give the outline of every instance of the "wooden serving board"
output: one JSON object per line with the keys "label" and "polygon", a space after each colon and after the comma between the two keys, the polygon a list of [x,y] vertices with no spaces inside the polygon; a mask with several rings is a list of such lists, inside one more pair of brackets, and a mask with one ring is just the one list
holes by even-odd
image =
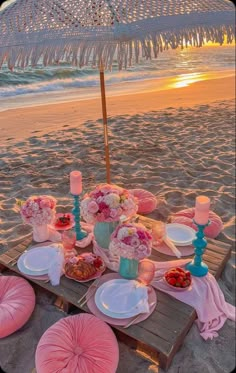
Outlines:
{"label": "wooden serving board", "polygon": [[[181,346],[185,337],[196,318],[196,313],[193,308],[160,291],[156,290],[158,302],[156,308],[150,317],[144,321],[125,329],[121,327],[115,326],[113,328],[118,338],[141,353],[143,357],[156,361],[163,369],[167,370],[170,365],[175,354]],[[87,306],[80,308],[77,303],[79,298],[85,293],[91,282],[83,283],[78,283],[63,276],[59,286],[53,286],[49,283],[35,280],[29,280],[31,283],[41,287],[57,296],[58,301],[57,305],[62,305],[63,309],[68,313],[72,305],[76,307],[78,311],[90,312]],[[208,244],[203,257],[204,262],[208,265],[210,271],[218,280],[226,263],[230,257],[231,251],[230,245],[216,240],[208,239]],[[23,276],[19,271],[13,259],[20,255],[33,243],[30,236],[28,239],[17,245],[0,256],[0,270],[11,270],[17,275]],[[151,259],[158,261],[166,261],[173,260],[174,258],[153,250]],[[139,216],[140,222],[148,226],[156,224],[155,220],[145,217]],[[92,250],[91,244],[86,250],[88,251]]]}

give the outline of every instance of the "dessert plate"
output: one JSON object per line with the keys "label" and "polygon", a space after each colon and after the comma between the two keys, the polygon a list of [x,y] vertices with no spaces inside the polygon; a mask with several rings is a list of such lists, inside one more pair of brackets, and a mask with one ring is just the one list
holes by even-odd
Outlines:
{"label": "dessert plate", "polygon": [[[85,279],[81,279],[71,276],[65,271],[64,275],[68,278],[74,280],[78,282],[87,282],[98,278],[102,275],[106,268],[105,262],[104,262],[100,256],[99,255],[99,259],[101,262],[101,266],[98,270],[97,268],[97,272],[90,276]],[[91,257],[91,253],[87,252],[89,253],[83,253],[79,255],[80,258],[80,256],[85,258],[87,257]],[[96,258],[95,254],[94,256],[93,254],[94,258]]]}
{"label": "dessert plate", "polygon": [[187,246],[192,244],[192,242],[196,235],[196,231],[190,227],[187,226],[182,224],[174,223],[170,223],[172,224],[166,224],[166,232],[167,236],[175,245],[180,246]]}
{"label": "dessert plate", "polygon": [[141,301],[147,299],[147,288],[143,287],[137,287],[138,282],[124,279],[116,279],[109,281],[100,286],[95,295],[95,302],[100,311],[112,317],[113,314],[119,315],[119,318],[131,317],[140,312],[138,306]]}
{"label": "dessert plate", "polygon": [[[64,214],[62,213],[57,213],[54,221],[51,225],[57,230],[68,230],[74,227],[75,225],[74,218],[73,214],[69,213]],[[69,223],[65,225],[61,225],[56,223],[58,219],[64,217],[62,216],[66,216],[65,215],[70,217],[70,223]]]}

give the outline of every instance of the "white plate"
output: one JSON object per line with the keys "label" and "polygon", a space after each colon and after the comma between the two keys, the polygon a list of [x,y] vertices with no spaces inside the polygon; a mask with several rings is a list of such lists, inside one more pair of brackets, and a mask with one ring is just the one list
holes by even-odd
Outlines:
{"label": "white plate", "polygon": [[140,288],[139,291],[134,291],[136,282],[124,279],[115,279],[105,283],[99,287],[99,291],[98,294],[96,293],[95,297],[99,298],[98,303],[103,306],[101,307],[110,312],[119,314],[133,312],[141,300],[144,293]]}
{"label": "white plate", "polygon": [[48,273],[48,270],[51,263],[54,259],[57,254],[58,250],[57,248],[53,247],[39,247],[31,249],[30,250],[20,256],[17,263],[18,269],[23,273],[27,275],[35,276],[44,275]]}
{"label": "white plate", "polygon": [[[139,309],[135,307],[132,310],[125,312],[122,311],[121,313],[115,312],[110,311],[109,308],[105,308],[103,303],[101,299],[101,294],[104,288],[103,285],[105,285],[109,283],[111,281],[109,281],[100,286],[97,290],[95,294],[94,300],[97,307],[102,313],[112,318],[119,319],[124,319],[135,316],[136,315],[140,313]],[[110,280],[113,281],[118,281],[121,279],[116,279],[118,280]],[[128,280],[122,280],[125,281],[130,281]]]}
{"label": "white plate", "polygon": [[194,238],[195,240],[196,232],[196,231],[190,227],[189,227],[185,225],[176,223],[171,223],[173,224],[168,224],[166,225],[166,229],[167,237],[177,246],[184,246],[191,245]]}

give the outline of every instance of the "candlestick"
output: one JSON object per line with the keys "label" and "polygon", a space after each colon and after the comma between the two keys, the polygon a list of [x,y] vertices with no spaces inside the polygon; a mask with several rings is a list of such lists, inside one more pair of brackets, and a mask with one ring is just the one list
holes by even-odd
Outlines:
{"label": "candlestick", "polygon": [[70,191],[72,195],[77,195],[81,194],[82,190],[82,175],[80,171],[73,171],[71,172],[70,173]]}
{"label": "candlestick", "polygon": [[202,225],[197,223],[194,219],[193,222],[197,225],[198,229],[197,233],[196,234],[196,239],[193,240],[193,244],[195,248],[195,251],[194,249],[195,255],[193,261],[187,264],[186,267],[190,272],[193,276],[200,277],[205,276],[208,272],[208,266],[204,263],[202,261],[202,256],[204,252],[207,245],[207,241],[204,237],[204,231],[205,227],[209,225],[210,222],[208,220],[207,224]]}
{"label": "candlestick", "polygon": [[205,225],[208,223],[209,215],[210,204],[210,200],[208,197],[201,195],[196,198],[195,211],[194,221],[198,224],[201,225]]}
{"label": "candlestick", "polygon": [[80,220],[80,200],[79,195],[73,195],[74,199],[74,207],[72,210],[72,212],[75,218],[74,217],[75,224],[76,240],[81,240],[87,236],[87,232],[81,229]]}

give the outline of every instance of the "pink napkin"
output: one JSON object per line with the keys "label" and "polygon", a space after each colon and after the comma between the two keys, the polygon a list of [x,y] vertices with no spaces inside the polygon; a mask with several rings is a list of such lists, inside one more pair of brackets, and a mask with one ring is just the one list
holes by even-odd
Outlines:
{"label": "pink napkin", "polygon": [[[152,286],[193,307],[196,311],[198,318],[196,321],[200,334],[205,340],[219,336],[217,332],[224,324],[227,318],[235,321],[235,307],[226,302],[223,294],[214,276],[209,273],[203,277],[198,277],[192,276],[192,284],[190,288],[185,291],[180,292],[178,291],[172,290],[164,283],[163,279],[158,278],[160,274],[166,271],[167,267],[164,271],[156,270],[156,278],[152,281]],[[178,266],[181,266],[180,261],[178,261]],[[173,263],[173,261],[166,263]],[[172,266],[175,267],[176,263]]]}
{"label": "pink napkin", "polygon": [[93,240],[94,236],[93,234],[93,230],[94,226],[90,224],[83,222],[81,222],[81,228],[87,232],[88,234],[85,238],[81,240],[77,240],[76,242],[76,246],[81,247],[79,248],[84,248],[88,246]]}
{"label": "pink napkin", "polygon": [[[151,284],[154,287],[159,290],[169,294],[175,298],[193,307],[196,311],[198,319],[196,321],[200,334],[205,340],[219,336],[217,332],[224,324],[227,318],[235,321],[235,307],[226,302],[223,294],[215,278],[209,273],[203,277],[198,277],[192,276],[192,284],[190,288],[184,291],[179,291],[171,290],[164,282],[162,278],[165,272],[169,269],[175,267],[184,267],[191,259],[178,259],[173,261],[162,262],[152,261],[155,266],[155,277]],[[94,253],[101,256],[105,262],[107,267],[114,271],[118,271],[119,267],[119,258],[111,255],[108,250],[101,249],[94,241]]]}
{"label": "pink napkin", "polygon": [[[192,276],[192,284],[190,288],[185,291],[175,291],[170,289],[164,282],[162,278],[165,272],[169,269],[175,267],[183,267],[190,261],[189,257],[188,259],[180,259],[164,262],[153,261],[155,268],[155,277],[151,284],[154,287],[159,290],[169,294],[175,298],[193,307],[196,311],[198,317],[196,321],[200,334],[205,340],[219,336],[217,332],[224,324],[227,318],[235,321],[235,307],[226,302],[223,294],[215,278],[209,273],[203,277],[198,277]],[[100,255],[108,268],[116,272],[119,270],[119,257],[112,255],[109,251],[102,248],[93,240],[93,251],[96,255]],[[93,239],[93,225],[88,225],[83,229],[90,230],[91,234],[90,238]],[[192,250],[192,247],[187,247],[187,249]]]}

